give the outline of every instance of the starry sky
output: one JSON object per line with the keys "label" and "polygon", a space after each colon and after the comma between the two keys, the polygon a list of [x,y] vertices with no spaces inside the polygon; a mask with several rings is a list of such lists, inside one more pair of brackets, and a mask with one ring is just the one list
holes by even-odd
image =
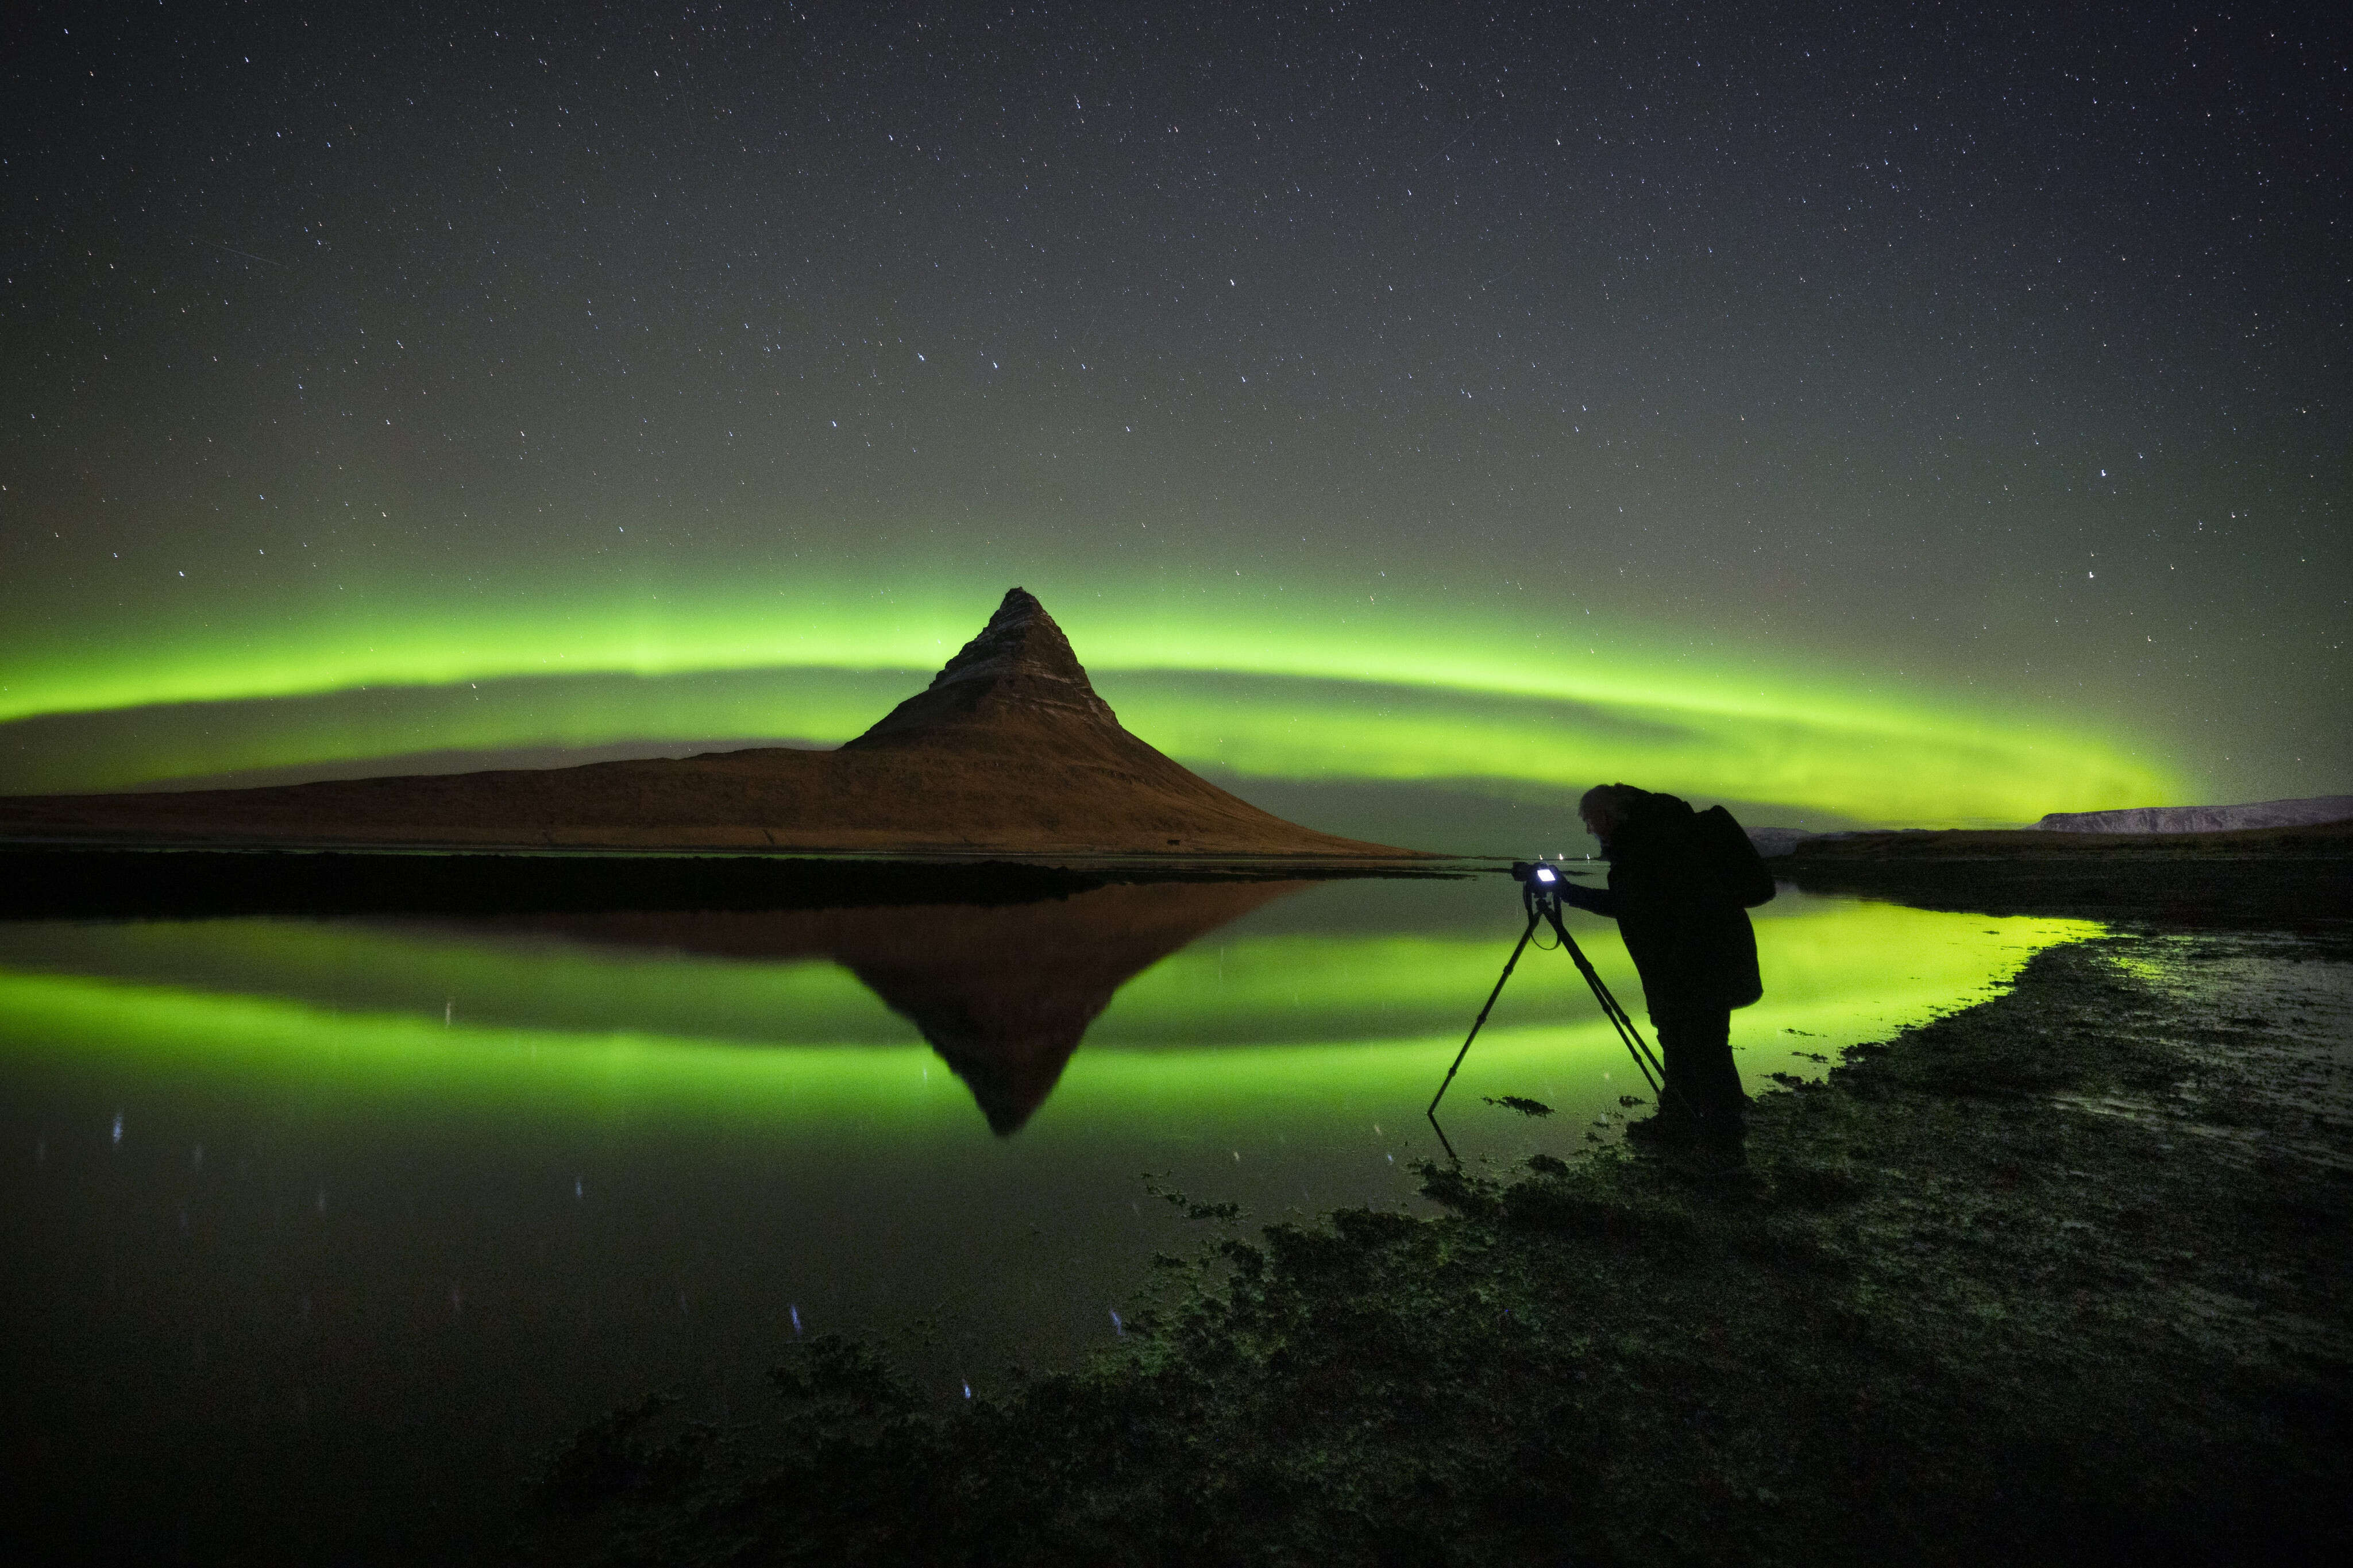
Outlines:
{"label": "starry sky", "polygon": [[2317,7],[1831,5],[205,5],[11,7],[0,113],[0,791],[245,782],[847,739],[928,676],[1018,582],[1040,595],[1130,729],[1250,798],[1321,826],[1464,848],[1532,847],[1588,784],[1623,777],[1786,824],[2029,822],[2045,811],[2263,799],[2353,791],[2348,682],[2348,47]]}

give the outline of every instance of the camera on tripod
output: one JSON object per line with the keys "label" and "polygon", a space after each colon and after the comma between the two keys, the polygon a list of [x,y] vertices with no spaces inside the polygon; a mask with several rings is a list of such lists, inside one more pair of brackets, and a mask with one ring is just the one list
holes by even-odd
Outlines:
{"label": "camera on tripod", "polygon": [[1542,862],[1514,861],[1510,872],[1522,887],[1525,900],[1533,918],[1540,912],[1557,911],[1561,901],[1561,892],[1567,879],[1559,868]]}
{"label": "camera on tripod", "polygon": [[1437,1128],[1436,1110],[1517,963],[1540,925],[1548,922],[1558,939],[1558,948],[1567,952],[1656,1097],[1662,1092],[1663,1066],[1571,935],[1562,917],[1562,892],[1568,883],[1564,867],[1544,862],[1514,861],[1510,872],[1521,887],[1528,922],[1429,1108],[1428,1117]]}

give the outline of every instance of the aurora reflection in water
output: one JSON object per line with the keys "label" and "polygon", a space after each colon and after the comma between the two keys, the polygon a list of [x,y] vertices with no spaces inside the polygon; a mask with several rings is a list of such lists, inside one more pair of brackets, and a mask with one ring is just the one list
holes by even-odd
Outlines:
{"label": "aurora reflection in water", "polygon": [[[757,1373],[795,1330],[925,1331],[902,1346],[917,1376],[949,1389],[1018,1359],[1063,1361],[1115,1332],[1161,1251],[1190,1253],[1205,1233],[1146,1191],[1144,1173],[1198,1201],[1239,1201],[1247,1226],[1355,1204],[1421,1209],[1411,1163],[1438,1151],[1419,1113],[1519,927],[1510,885],[1483,879],[1082,893],[1051,919],[1087,918],[1112,893],[1128,922],[1198,896],[1205,934],[1128,979],[1002,1136],[975,1107],[973,1088],[850,971],[819,957],[770,962],[691,948],[860,941],[869,972],[955,948],[952,915],[884,910],[864,927],[763,926],[765,916],[473,921],[247,920],[0,926],[0,1061],[6,1077],[7,1226],[29,1408],[41,1412],[52,1461],[114,1489],[90,1510],[252,1509],[324,1542],[402,1518],[646,1388],[674,1388],[713,1411],[756,1399]],[[1751,1089],[1996,985],[2035,949],[2092,929],[2074,922],[1944,914],[1787,894],[1759,913],[1767,1000],[1735,1020]],[[1608,1142],[1641,1086],[1565,959],[1529,955],[1449,1097],[1448,1132],[1467,1161],[1510,1162]],[[1577,934],[1628,1000],[1640,994],[1610,927],[1588,919]],[[1546,1101],[1556,1114],[1531,1120],[1481,1102],[1510,1093]],[[1067,933],[1045,972],[1086,970]]]}

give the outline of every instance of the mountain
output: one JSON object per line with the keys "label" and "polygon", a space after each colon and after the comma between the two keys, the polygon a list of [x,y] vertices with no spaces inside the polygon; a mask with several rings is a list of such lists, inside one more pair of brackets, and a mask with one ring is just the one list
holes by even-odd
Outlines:
{"label": "mountain", "polygon": [[256,846],[489,847],[518,848],[755,849],[1140,855],[1273,855],[1324,858],[1412,858],[1419,853],[1326,835],[1276,817],[1207,783],[1127,731],[1093,689],[1065,636],[1033,595],[1012,588],[981,633],[948,661],[928,686],[838,751],[765,749],[550,769],[333,781],[247,789],[0,798],[0,839]]}
{"label": "mountain", "polygon": [[827,958],[849,970],[892,1009],[908,1020],[966,1085],[993,1131],[1004,1137],[1018,1130],[1045,1100],[1091,1025],[1131,978],[1220,925],[1309,885],[1299,881],[1115,885],[1027,903],[993,907],[948,904],[770,911],[641,911],[535,916],[472,923],[467,928],[560,936],[569,941],[763,962]]}
{"label": "mountain", "polygon": [[2040,830],[2084,833],[2202,833],[2309,826],[2353,819],[2353,795],[2226,805],[2131,808],[2086,813],[2056,813],[2044,816],[2036,826]]}

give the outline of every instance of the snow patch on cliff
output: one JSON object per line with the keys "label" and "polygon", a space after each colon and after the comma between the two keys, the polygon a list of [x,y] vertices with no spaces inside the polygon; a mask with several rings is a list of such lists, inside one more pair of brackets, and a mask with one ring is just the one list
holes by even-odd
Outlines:
{"label": "snow patch on cliff", "polygon": [[1833,836],[1820,834],[1799,828],[1778,826],[1747,827],[1747,835],[1761,858],[1771,858],[1789,854],[1801,843],[1814,838]]}
{"label": "snow patch on cliff", "polygon": [[2130,808],[2091,813],[2053,813],[2042,817],[2036,827],[2045,831],[2092,833],[2192,833],[2298,826],[2353,818],[2353,795],[2225,805]]}

